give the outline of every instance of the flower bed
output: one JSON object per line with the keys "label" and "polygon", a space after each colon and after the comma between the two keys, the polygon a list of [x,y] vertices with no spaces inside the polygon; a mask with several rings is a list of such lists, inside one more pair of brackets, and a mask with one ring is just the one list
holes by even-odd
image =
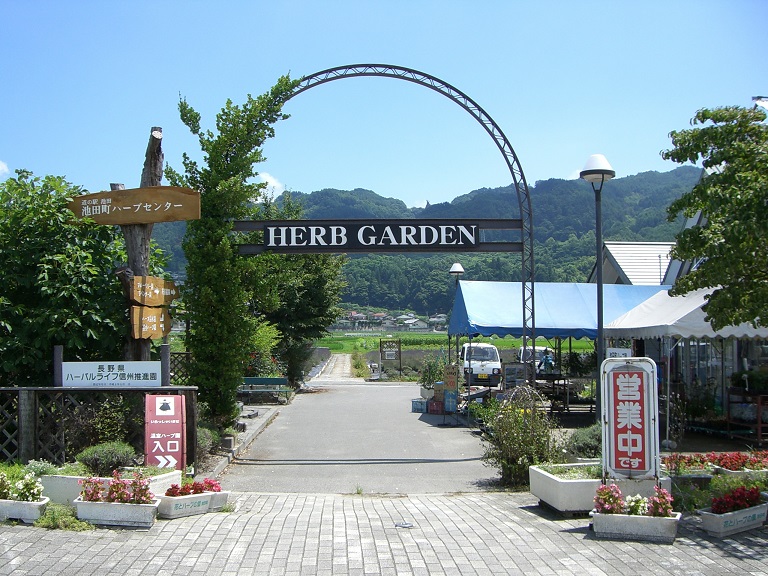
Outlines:
{"label": "flower bed", "polygon": [[[529,467],[530,492],[544,504],[562,513],[571,514],[586,514],[593,509],[596,489],[602,484],[601,467],[588,463],[576,464],[555,464],[538,466],[534,465]],[[656,482],[652,479],[639,480],[627,479],[616,480],[617,485],[627,493],[649,496],[653,495]],[[568,478],[569,474],[580,476],[578,471],[587,469],[598,472],[591,478]],[[660,479],[662,486],[667,490],[671,489],[671,480],[668,476]],[[576,470],[576,472],[564,472],[569,470]]]}
{"label": "flower bed", "polygon": [[226,503],[229,492],[222,492],[220,483],[214,479],[206,478],[201,482],[196,481],[183,484],[173,484],[161,498],[157,514],[162,518],[170,519],[205,513],[209,511],[220,511]]}
{"label": "flower bed", "polygon": [[[41,478],[44,495],[50,497],[51,502],[72,505],[75,499],[79,496],[81,488],[81,482],[88,478],[84,476],[44,475]],[[180,484],[182,480],[182,475],[180,470],[173,470],[162,474],[148,477],[149,485],[150,490],[155,494],[163,494],[173,483]],[[109,482],[110,478],[100,478],[103,487],[107,486]]]}
{"label": "flower bed", "polygon": [[623,497],[620,489],[616,484],[606,485],[601,484],[594,498],[595,510],[591,513],[593,531],[597,537],[615,539],[649,541],[663,543],[672,543],[676,536],[677,526],[682,513],[672,511],[672,497],[668,491],[658,486],[654,486],[654,496],[647,498],[639,495]]}
{"label": "flower bed", "polygon": [[43,486],[33,473],[26,473],[23,478],[12,484],[4,473],[0,471],[0,520],[13,519],[29,523],[33,522],[42,516],[49,501],[49,498],[42,496]]}
{"label": "flower bed", "polygon": [[768,451],[743,452],[711,453],[683,454],[676,453],[661,457],[662,466],[672,475],[686,474],[692,471],[711,471],[717,473],[724,473],[740,471],[761,471],[768,470]]}
{"label": "flower bed", "polygon": [[131,480],[121,478],[119,472],[115,470],[112,477],[109,481],[105,492],[101,478],[92,477],[81,481],[82,490],[80,496],[74,500],[78,519],[88,521],[95,524],[104,525],[149,528],[154,523],[157,512],[159,501],[150,490],[148,480],[144,479],[138,471]]}

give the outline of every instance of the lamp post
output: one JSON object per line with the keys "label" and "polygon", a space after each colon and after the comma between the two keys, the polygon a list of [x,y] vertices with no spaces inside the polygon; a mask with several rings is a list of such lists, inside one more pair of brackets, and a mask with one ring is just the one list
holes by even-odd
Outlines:
{"label": "lamp post", "polygon": [[596,271],[597,293],[597,362],[596,413],[599,420],[601,414],[600,393],[600,367],[604,357],[604,331],[603,308],[603,271],[602,252],[603,248],[602,235],[601,194],[604,182],[614,177],[615,172],[603,154],[595,154],[590,156],[579,176],[590,183],[595,194],[596,224]]}
{"label": "lamp post", "polygon": [[[455,277],[455,290],[454,297],[456,296],[458,285],[459,279],[462,274],[464,274],[464,268],[460,263],[456,262],[452,266],[450,270],[450,274]],[[456,359],[458,362],[459,351],[459,347],[458,343],[459,339],[457,334],[456,339]],[[449,364],[450,362],[450,341],[449,343]]]}

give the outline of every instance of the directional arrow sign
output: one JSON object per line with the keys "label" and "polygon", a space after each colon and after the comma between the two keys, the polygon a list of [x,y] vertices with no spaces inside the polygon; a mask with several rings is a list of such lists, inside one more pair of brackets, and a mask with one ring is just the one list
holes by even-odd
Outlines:
{"label": "directional arrow sign", "polygon": [[164,467],[172,468],[176,468],[177,461],[174,457],[170,455],[169,456],[165,456],[158,454],[154,454],[155,457],[158,463],[157,466],[161,468],[166,468]]}
{"label": "directional arrow sign", "polygon": [[179,292],[174,282],[170,280],[152,276],[134,276],[131,280],[131,301],[147,306],[167,306],[175,299],[179,297]]}

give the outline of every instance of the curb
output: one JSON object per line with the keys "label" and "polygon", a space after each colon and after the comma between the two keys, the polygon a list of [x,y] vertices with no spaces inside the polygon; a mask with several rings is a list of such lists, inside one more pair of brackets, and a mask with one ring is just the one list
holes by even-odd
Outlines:
{"label": "curb", "polygon": [[210,470],[205,473],[206,477],[218,478],[232,461],[249,448],[251,444],[258,435],[279,415],[280,411],[278,407],[265,407],[261,406],[257,409],[264,415],[260,415],[256,423],[246,420],[246,430],[238,435],[238,443],[234,449],[229,450],[221,457],[219,462]]}

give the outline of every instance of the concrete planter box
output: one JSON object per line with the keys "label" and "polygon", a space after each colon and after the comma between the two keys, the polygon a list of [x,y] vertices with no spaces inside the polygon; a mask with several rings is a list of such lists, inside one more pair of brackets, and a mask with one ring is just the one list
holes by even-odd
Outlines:
{"label": "concrete planter box", "polygon": [[[43,495],[49,497],[52,502],[69,505],[73,505],[75,499],[79,497],[81,489],[80,481],[86,477],[54,475],[44,475],[40,478],[43,485]],[[171,484],[181,484],[182,478],[180,470],[174,470],[170,472],[148,478],[150,491],[156,495],[164,494]],[[102,478],[102,485],[106,488],[111,478]]]}
{"label": "concrete planter box", "polygon": [[715,514],[711,512],[711,508],[702,509],[697,511],[701,518],[702,522],[702,528],[711,535],[721,537],[761,527],[766,520],[768,512],[768,502],[755,506],[737,511],[720,514]]}
{"label": "concrete planter box", "polygon": [[[602,479],[567,479],[548,473],[538,466],[530,466],[529,470],[530,486],[530,492],[544,504],[560,512],[570,514],[586,514],[594,509],[594,499],[597,489],[602,483]],[[646,497],[655,496],[654,487],[656,483],[654,479],[640,480],[628,480],[618,479],[612,482],[617,484],[624,496],[639,494]],[[548,465],[547,468],[576,468],[594,465],[594,463],[577,463],[575,464],[562,464]],[[671,478],[664,477],[659,480],[663,489],[671,490]]]}
{"label": "concrete planter box", "polygon": [[656,517],[636,515],[614,514],[605,514],[592,512],[592,525],[595,536],[599,538],[640,541],[646,541],[671,544],[675,540],[677,528],[681,516],[681,512],[674,512],[672,517]]}
{"label": "concrete planter box", "polygon": [[222,509],[227,503],[231,491],[222,491],[218,492],[210,492],[210,500],[209,511],[213,512],[217,512],[222,510]]}
{"label": "concrete planter box", "polygon": [[181,496],[161,496],[157,513],[160,518],[171,519],[206,513],[209,509],[212,492],[205,492],[198,494],[193,494]]}
{"label": "concrete planter box", "polygon": [[44,513],[47,505],[49,501],[49,497],[42,497],[41,500],[34,502],[10,500],[0,499],[0,520],[3,521],[9,519],[19,520],[26,523],[32,523],[39,519]]}
{"label": "concrete planter box", "polygon": [[155,498],[152,504],[139,504],[104,502],[87,502],[78,497],[72,502],[76,508],[78,519],[99,525],[141,528],[150,528],[154,523],[156,518],[160,500]]}

